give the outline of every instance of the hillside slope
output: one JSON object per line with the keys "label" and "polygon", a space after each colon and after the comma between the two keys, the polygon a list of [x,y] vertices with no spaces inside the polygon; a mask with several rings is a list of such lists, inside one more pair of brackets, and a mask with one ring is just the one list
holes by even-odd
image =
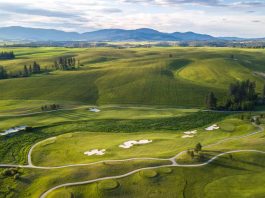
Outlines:
{"label": "hillside slope", "polygon": [[[265,63],[264,50],[243,50],[224,48],[162,48],[140,49],[115,49],[107,48],[85,49],[49,48],[19,48],[17,49],[12,49],[17,55],[17,59],[8,61],[1,61],[0,65],[4,65],[7,70],[15,72],[23,69],[24,64],[29,64],[35,61],[39,62],[43,68],[51,68],[55,59],[61,56],[68,55],[76,56],[82,65],[77,71],[54,71],[48,74],[43,74],[27,78],[23,78],[0,80],[0,96],[1,100],[37,100],[70,101],[77,101],[92,104],[126,104],[149,105],[161,105],[194,107],[203,105],[205,96],[212,90],[221,98],[225,95],[229,83],[239,80],[244,80],[249,79],[256,82],[258,90],[261,91],[265,80],[261,76],[254,75],[254,71],[265,72],[264,63]],[[235,59],[230,59],[232,53]]]}

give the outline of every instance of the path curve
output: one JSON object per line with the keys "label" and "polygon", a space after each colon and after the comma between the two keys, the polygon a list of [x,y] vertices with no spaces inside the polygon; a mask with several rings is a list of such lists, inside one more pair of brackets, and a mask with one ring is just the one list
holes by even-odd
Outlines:
{"label": "path curve", "polygon": [[258,153],[265,154],[265,151],[255,150],[233,150],[235,151],[230,151],[219,154],[215,156],[209,160],[203,163],[199,164],[180,165],[179,164],[163,165],[151,167],[140,168],[122,175],[105,177],[95,179],[79,182],[75,182],[63,184],[56,186],[50,189],[41,195],[40,198],[44,198],[50,193],[55,190],[63,187],[80,185],[87,184],[110,179],[118,179],[126,177],[143,170],[147,170],[160,168],[171,167],[199,167],[207,165],[218,158],[224,155],[233,153],[246,152],[253,152]]}
{"label": "path curve", "polygon": [[[16,167],[27,168],[42,169],[46,169],[50,170],[53,169],[57,169],[71,167],[87,166],[92,165],[98,164],[106,162],[123,162],[137,160],[148,160],[167,161],[171,161],[173,165],[174,164],[177,164],[176,159],[179,156],[185,152],[186,152],[186,150],[178,153],[178,154],[172,157],[167,159],[159,158],[134,158],[115,160],[104,160],[90,163],[82,164],[72,164],[60,166],[45,167],[41,166],[35,166],[32,162],[32,153],[35,147],[44,142],[49,140],[56,139],[56,137],[52,137],[38,142],[31,147],[28,154],[28,165],[22,165],[4,164],[0,164],[0,167]],[[228,138],[221,140],[216,143],[204,146],[205,147],[213,146],[233,139],[238,139],[251,136],[262,132],[265,129],[261,126],[253,125],[260,129],[256,132],[251,133],[246,135]]]}

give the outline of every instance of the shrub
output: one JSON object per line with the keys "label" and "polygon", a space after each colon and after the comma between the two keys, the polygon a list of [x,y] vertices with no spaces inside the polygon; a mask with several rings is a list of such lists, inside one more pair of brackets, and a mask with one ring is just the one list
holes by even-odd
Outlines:
{"label": "shrub", "polygon": [[17,172],[14,176],[14,180],[18,180],[20,178],[20,174],[18,173]]}

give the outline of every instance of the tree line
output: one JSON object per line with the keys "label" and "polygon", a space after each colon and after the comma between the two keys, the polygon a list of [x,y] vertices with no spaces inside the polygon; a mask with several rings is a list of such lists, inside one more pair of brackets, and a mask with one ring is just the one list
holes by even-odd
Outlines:
{"label": "tree line", "polygon": [[54,63],[53,67],[57,70],[72,70],[76,69],[76,66],[79,66],[79,59],[77,62],[76,59],[73,57],[59,57],[58,59],[54,61]]}
{"label": "tree line", "polygon": [[218,103],[218,99],[217,98],[213,92],[210,92],[206,97],[205,103],[207,108],[213,110],[220,110],[239,111],[252,110],[254,109],[256,105],[264,104],[265,102],[265,84],[264,86],[262,94],[260,98],[259,95],[256,91],[256,83],[249,80],[248,80],[240,82],[232,83],[231,83],[228,89],[228,91],[227,96],[224,102]]}
{"label": "tree line", "polygon": [[0,55],[0,59],[3,60],[8,60],[15,59],[15,55],[13,51],[9,52],[1,52]]}
{"label": "tree line", "polygon": [[40,64],[38,64],[35,60],[32,65],[26,66],[28,65],[24,65],[24,66],[23,70],[16,72],[7,72],[7,70],[2,66],[0,66],[0,79],[16,78],[23,77],[28,77],[32,75],[33,74],[38,74],[42,72]]}
{"label": "tree line", "polygon": [[22,73],[23,77],[28,77],[32,75],[33,74],[38,74],[42,72],[41,69],[40,64],[39,64],[35,61],[34,60],[33,65],[28,65],[30,66],[24,65],[23,74]]}
{"label": "tree line", "polygon": [[58,104],[50,104],[52,105],[47,105],[41,106],[41,110],[43,111],[47,111],[56,110],[60,109],[62,107]]}

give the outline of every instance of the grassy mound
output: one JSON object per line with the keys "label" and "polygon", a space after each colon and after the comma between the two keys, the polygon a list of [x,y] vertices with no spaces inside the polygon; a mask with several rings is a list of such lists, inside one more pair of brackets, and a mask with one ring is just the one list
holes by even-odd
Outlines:
{"label": "grassy mound", "polygon": [[166,174],[172,173],[173,171],[171,168],[167,167],[165,168],[163,168],[159,169],[159,172]]}
{"label": "grassy mound", "polygon": [[236,126],[234,124],[230,123],[220,123],[219,126],[221,130],[229,132],[233,132],[235,130]]}
{"label": "grassy mound", "polygon": [[157,176],[158,175],[157,171],[153,170],[144,170],[140,172],[140,175],[143,177],[149,178],[153,178]]}
{"label": "grassy mound", "polygon": [[99,188],[103,190],[111,190],[119,187],[119,183],[115,180],[103,180],[105,181],[101,181],[99,184]]}

